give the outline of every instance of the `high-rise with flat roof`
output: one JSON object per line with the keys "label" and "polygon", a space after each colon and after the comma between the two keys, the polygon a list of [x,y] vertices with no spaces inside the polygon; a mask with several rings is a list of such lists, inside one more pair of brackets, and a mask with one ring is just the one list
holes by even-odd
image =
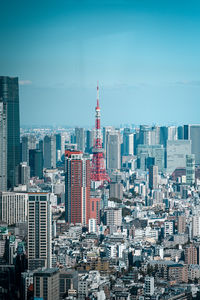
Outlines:
{"label": "high-rise with flat roof", "polygon": [[152,191],[152,189],[157,189],[158,187],[158,166],[154,165],[150,165],[152,166],[149,166],[149,187]]}
{"label": "high-rise with flat roof", "polygon": [[51,268],[51,240],[52,232],[51,215],[50,194],[46,193],[30,193],[28,197],[28,268],[31,270],[37,269],[39,267],[44,267]]}
{"label": "high-rise with flat roof", "polygon": [[75,128],[75,133],[76,139],[77,149],[80,151],[84,152],[85,150],[85,129],[83,128]]}
{"label": "high-rise with flat roof", "polygon": [[13,188],[17,184],[18,176],[18,168],[20,161],[20,129],[19,106],[19,97],[18,78],[14,77],[0,76],[0,103],[6,103],[7,109],[7,167],[7,189]]}
{"label": "high-rise with flat roof", "polygon": [[90,161],[88,156],[83,155],[82,151],[73,151],[67,150],[65,153],[65,212],[66,222],[71,223],[81,223],[85,225],[88,224],[90,208],[90,186],[91,182],[90,177]]}
{"label": "high-rise with flat roof", "polygon": [[49,268],[47,269],[35,271],[33,275],[34,289],[34,299],[53,300],[59,300],[59,270],[56,268]]}
{"label": "high-rise with flat roof", "polygon": [[56,168],[56,136],[54,135],[50,136],[45,136],[44,139],[44,151],[43,155],[44,159],[44,168],[50,169],[52,168]]}
{"label": "high-rise with flat roof", "polygon": [[121,167],[121,138],[120,131],[118,130],[114,130],[116,131],[107,132],[106,147],[106,166],[108,170],[120,169]]}
{"label": "high-rise with flat roof", "polygon": [[191,141],[189,140],[179,140],[169,141],[168,139],[167,144],[167,172],[170,174],[174,172],[176,168],[181,168],[179,167],[185,168],[186,166],[186,155],[190,155],[191,153]]}
{"label": "high-rise with flat roof", "polygon": [[199,124],[197,125],[184,125],[184,139],[189,140],[191,140],[191,154],[194,154],[195,156],[195,163],[196,165],[200,165],[200,126]]}

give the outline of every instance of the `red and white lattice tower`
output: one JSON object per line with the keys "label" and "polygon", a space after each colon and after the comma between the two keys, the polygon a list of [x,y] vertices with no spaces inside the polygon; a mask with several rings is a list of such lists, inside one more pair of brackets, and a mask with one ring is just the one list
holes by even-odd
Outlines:
{"label": "red and white lattice tower", "polygon": [[110,179],[106,172],[105,166],[104,155],[104,151],[102,148],[101,128],[100,125],[100,115],[99,96],[99,87],[97,83],[97,105],[95,110],[96,110],[95,133],[95,138],[93,150],[93,156],[91,170],[91,180],[96,181],[101,181],[102,184],[105,181],[110,181]]}

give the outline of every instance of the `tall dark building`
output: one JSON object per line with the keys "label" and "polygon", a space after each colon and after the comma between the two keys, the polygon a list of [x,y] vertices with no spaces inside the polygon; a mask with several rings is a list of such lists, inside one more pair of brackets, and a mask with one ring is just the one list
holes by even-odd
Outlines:
{"label": "tall dark building", "polygon": [[0,76],[0,102],[7,103],[7,189],[13,188],[17,184],[18,176],[18,167],[20,163],[20,130],[19,107],[19,97],[18,78],[4,76]]}
{"label": "tall dark building", "polygon": [[29,150],[29,159],[30,173],[30,177],[38,177],[40,179],[44,178],[43,177],[43,152],[41,150],[37,149],[33,149]]}

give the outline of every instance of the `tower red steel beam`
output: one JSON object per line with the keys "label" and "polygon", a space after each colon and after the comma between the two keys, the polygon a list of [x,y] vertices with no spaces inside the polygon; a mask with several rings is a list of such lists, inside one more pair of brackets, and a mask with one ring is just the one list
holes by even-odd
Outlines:
{"label": "tower red steel beam", "polygon": [[93,156],[91,170],[91,180],[96,181],[101,181],[102,183],[105,181],[110,181],[110,179],[106,172],[105,165],[104,155],[104,151],[102,148],[101,128],[100,125],[100,114],[99,95],[99,86],[97,82],[97,105],[95,111],[96,111],[95,126],[95,139],[93,151]]}

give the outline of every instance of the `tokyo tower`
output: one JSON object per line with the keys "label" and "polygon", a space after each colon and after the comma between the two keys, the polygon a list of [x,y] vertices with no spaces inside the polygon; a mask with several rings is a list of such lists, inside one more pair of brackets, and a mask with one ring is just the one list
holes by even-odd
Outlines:
{"label": "tokyo tower", "polygon": [[106,172],[104,160],[104,151],[102,148],[101,128],[100,125],[100,115],[99,96],[99,87],[97,83],[97,105],[95,111],[96,109],[95,128],[95,137],[93,151],[93,156],[91,170],[91,180],[94,181],[99,181],[102,183],[105,181],[110,181],[110,179]]}

